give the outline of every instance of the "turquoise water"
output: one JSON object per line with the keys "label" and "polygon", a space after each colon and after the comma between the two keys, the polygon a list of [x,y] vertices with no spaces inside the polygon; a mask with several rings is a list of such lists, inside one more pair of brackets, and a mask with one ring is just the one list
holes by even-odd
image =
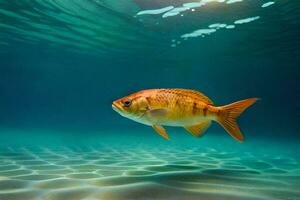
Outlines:
{"label": "turquoise water", "polygon": [[[0,200],[29,200],[33,199],[58,200],[78,199],[87,200],[159,200],[164,199],[187,200],[225,200],[229,199],[242,200],[300,200],[300,136],[299,132],[300,56],[300,4],[295,0],[264,1],[260,0],[208,0],[194,1],[180,0],[176,1],[166,0],[88,0],[36,0],[10,1],[0,0]],[[148,127],[122,117],[110,108],[112,101],[134,92],[149,88],[187,88],[203,92],[218,106],[253,97],[261,98],[238,118],[238,122],[246,140],[242,143],[237,142],[215,122],[202,137],[196,138],[179,127],[166,127],[171,141],[165,140]]]}

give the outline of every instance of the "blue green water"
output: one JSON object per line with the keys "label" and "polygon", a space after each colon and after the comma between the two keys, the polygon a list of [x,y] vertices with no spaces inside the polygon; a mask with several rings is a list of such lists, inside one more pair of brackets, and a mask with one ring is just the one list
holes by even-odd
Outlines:
{"label": "blue green water", "polygon": [[[300,108],[299,104],[300,92],[300,4],[295,0],[203,0],[199,1],[177,0],[118,0],[36,0],[10,1],[0,0],[0,200],[21,199],[64,199],[139,200],[182,199],[186,200],[201,199],[273,199],[300,200],[300,136],[299,132]],[[164,140],[149,127],[123,118],[111,109],[112,101],[134,92],[149,88],[186,88],[201,91],[214,101],[215,105],[223,105],[251,97],[260,97],[259,101],[240,116],[238,122],[245,137],[243,144],[233,140],[217,123],[213,123],[202,138],[195,138],[182,128],[167,127],[171,141]]]}

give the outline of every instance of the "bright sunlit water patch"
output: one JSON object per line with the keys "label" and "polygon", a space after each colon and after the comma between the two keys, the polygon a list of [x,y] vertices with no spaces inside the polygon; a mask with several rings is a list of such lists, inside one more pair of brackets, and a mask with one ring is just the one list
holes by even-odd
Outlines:
{"label": "bright sunlit water patch", "polygon": [[154,10],[144,10],[137,13],[137,15],[141,15],[154,14],[154,15],[161,14],[168,11],[173,9],[175,7],[171,6],[169,6],[167,7]]}
{"label": "bright sunlit water patch", "polygon": [[201,36],[210,35],[212,33],[216,32],[216,29],[201,29],[197,30],[193,32],[182,35],[181,37],[184,38],[196,37]]}
{"label": "bright sunlit water patch", "polygon": [[180,14],[180,13],[190,9],[191,8],[185,7],[178,7],[176,8],[175,8],[171,10],[164,14],[163,15],[162,17],[164,18],[174,16]]}
{"label": "bright sunlit water patch", "polygon": [[268,7],[274,4],[276,2],[271,1],[270,2],[264,3],[261,7],[263,8]]}
{"label": "bright sunlit water patch", "polygon": [[[215,23],[208,26],[208,29],[199,29],[194,31],[190,33],[188,33],[184,34],[180,37],[185,39],[197,37],[201,36],[204,37],[207,35],[209,35],[216,32],[219,29],[225,28],[228,29],[234,29],[235,27],[235,25],[229,25],[221,23]],[[259,19],[261,17],[257,16],[256,17],[252,17],[238,20],[234,21],[234,24],[238,25],[252,22]]]}
{"label": "bright sunlit water patch", "polygon": [[235,25],[228,25],[224,28],[231,29],[235,28]]}
{"label": "bright sunlit water patch", "polygon": [[[202,0],[198,2],[193,2],[183,3],[182,6],[177,7],[169,6],[164,8],[152,10],[144,10],[137,13],[137,15],[146,14],[159,14],[163,13],[162,18],[172,17],[180,14],[188,10],[195,11],[191,9],[198,8],[199,8],[213,2],[218,3],[223,3],[226,1],[224,0]],[[235,3],[229,1],[226,3]],[[164,12],[166,11],[169,11],[165,13]],[[236,0],[235,0],[233,1],[238,1]]]}
{"label": "bright sunlit water patch", "polygon": [[216,23],[217,24],[212,24],[207,27],[211,28],[216,28],[217,29],[226,27],[226,24]]}
{"label": "bright sunlit water patch", "polygon": [[243,19],[237,20],[233,23],[237,24],[243,24],[252,22],[259,19],[261,17],[257,16],[254,16],[256,17],[251,17]]}
{"label": "bright sunlit water patch", "polygon": [[229,0],[225,3],[230,4],[237,3],[238,2],[242,2],[244,0]]}

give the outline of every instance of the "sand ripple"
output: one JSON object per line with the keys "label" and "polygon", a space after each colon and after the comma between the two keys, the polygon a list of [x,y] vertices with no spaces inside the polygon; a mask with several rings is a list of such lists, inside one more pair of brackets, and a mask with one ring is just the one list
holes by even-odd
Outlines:
{"label": "sand ripple", "polygon": [[97,199],[102,200],[148,200],[152,199],[193,200],[223,200],[227,199],[236,200],[265,200],[269,199],[300,200],[300,168],[298,159],[290,157],[274,157],[266,155],[261,156],[220,151],[213,149],[197,148],[183,149],[165,148],[162,152],[160,148],[152,149],[139,148],[131,149],[118,149],[110,148],[88,149],[76,147],[77,148],[47,149],[42,148],[38,149],[1,149],[0,156],[0,200],[28,200],[34,199],[57,200]]}

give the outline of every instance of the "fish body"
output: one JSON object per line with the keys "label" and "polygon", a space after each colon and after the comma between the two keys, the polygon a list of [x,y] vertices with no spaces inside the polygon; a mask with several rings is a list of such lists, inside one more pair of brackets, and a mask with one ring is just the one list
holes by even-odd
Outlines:
{"label": "fish body", "polygon": [[189,132],[198,137],[209,127],[212,121],[216,121],[224,127],[226,131],[236,139],[242,141],[243,137],[235,121],[237,117],[242,112],[251,105],[256,102],[256,98],[247,99],[225,106],[214,106],[212,101],[206,96],[200,92],[194,90],[184,89],[150,89],[137,92],[124,97],[113,102],[112,108],[120,114],[125,117],[146,125],[152,126],[155,130],[157,132],[165,138],[169,140],[169,136],[163,126],[171,126],[184,127]]}

